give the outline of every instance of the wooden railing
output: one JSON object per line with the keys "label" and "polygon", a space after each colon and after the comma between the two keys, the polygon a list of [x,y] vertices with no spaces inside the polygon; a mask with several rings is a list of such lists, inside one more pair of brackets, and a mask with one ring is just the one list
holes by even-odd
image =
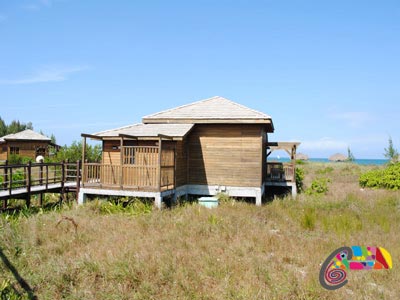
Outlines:
{"label": "wooden railing", "polygon": [[295,168],[294,164],[290,163],[284,163],[270,162],[272,163],[267,163],[267,181],[276,182],[291,182],[295,181]]}
{"label": "wooden railing", "polygon": [[147,165],[121,165],[111,165],[96,163],[85,163],[83,170],[83,181],[82,183],[84,187],[115,187],[125,189],[142,189],[140,188],[157,189],[160,187],[174,186],[174,166],[161,166],[161,183],[159,187],[158,182],[158,173],[160,168],[156,165],[149,166]]}
{"label": "wooden railing", "polygon": [[29,162],[26,164],[6,164],[0,165],[0,194],[2,199],[5,199],[3,203],[3,208],[7,208],[7,199],[21,195],[26,195],[28,206],[29,202],[30,194],[41,192],[42,193],[55,188],[55,184],[57,189],[63,189],[66,183],[73,183],[78,189],[80,184],[80,163],[70,163],[66,162],[56,163],[33,163]]}
{"label": "wooden railing", "polygon": [[123,156],[121,160],[124,164],[115,164],[85,163],[83,169],[83,175],[82,184],[86,187],[102,188],[139,189],[146,189],[157,190],[174,188],[175,182],[175,149],[162,149],[160,159],[158,156],[158,147],[139,146],[123,147]]}

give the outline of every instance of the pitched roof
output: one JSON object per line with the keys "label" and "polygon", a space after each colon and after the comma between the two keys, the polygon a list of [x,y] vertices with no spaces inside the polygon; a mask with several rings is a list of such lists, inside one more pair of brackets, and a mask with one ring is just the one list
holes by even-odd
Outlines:
{"label": "pitched roof", "polygon": [[252,109],[219,96],[214,97],[199,101],[160,112],[143,117],[143,123],[212,123],[263,123],[272,124],[272,120],[270,116],[264,113]]}
{"label": "pitched roof", "polygon": [[337,153],[329,157],[329,160],[332,161],[346,161],[347,159],[348,158],[344,155],[340,153]]}
{"label": "pitched roof", "polygon": [[13,140],[31,140],[46,141],[50,141],[52,140],[48,137],[34,131],[30,129],[27,129],[17,133],[11,134],[6,135],[0,138],[0,143],[2,139],[2,141]]}
{"label": "pitched roof", "polygon": [[195,125],[191,124],[133,124],[127,126],[96,133],[92,134],[100,137],[117,137],[121,134],[139,137],[157,137],[159,134],[174,137],[182,137],[186,135],[191,129]]}

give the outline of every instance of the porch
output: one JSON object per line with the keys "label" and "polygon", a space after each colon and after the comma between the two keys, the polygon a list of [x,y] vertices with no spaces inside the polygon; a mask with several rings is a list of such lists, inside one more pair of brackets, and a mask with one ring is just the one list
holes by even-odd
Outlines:
{"label": "porch", "polygon": [[[175,175],[175,147],[170,145],[165,145],[162,140],[168,137],[159,137],[157,141],[153,143],[157,146],[126,146],[124,142],[129,137],[125,136],[121,137],[120,146],[118,146],[114,153],[119,156],[118,159],[109,159],[107,160],[103,158],[101,163],[94,163],[84,162],[82,166],[82,187],[92,189],[122,190],[156,192],[160,192],[174,189],[176,180]],[[84,149],[86,144],[86,140],[84,140]]]}
{"label": "porch", "polygon": [[267,162],[267,174],[266,178],[267,182],[295,182],[295,164],[290,162],[286,163],[278,162]]}
{"label": "porch", "polygon": [[266,174],[264,186],[266,187],[271,186],[290,188],[292,197],[296,197],[297,193],[296,182],[296,150],[300,143],[298,142],[274,142],[270,143],[267,143],[267,159],[273,151],[280,150],[284,150],[288,154],[290,158],[290,162],[266,162]]}

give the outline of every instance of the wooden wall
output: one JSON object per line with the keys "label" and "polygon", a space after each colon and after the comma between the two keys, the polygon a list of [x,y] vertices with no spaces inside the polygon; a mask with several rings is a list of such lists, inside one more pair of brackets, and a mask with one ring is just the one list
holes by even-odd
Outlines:
{"label": "wooden wall", "polygon": [[120,145],[120,141],[118,140],[105,140],[103,142],[102,163],[108,165],[120,165],[120,148],[119,150]]}
{"label": "wooden wall", "polygon": [[[10,154],[10,148],[13,147],[18,147],[19,149],[19,156],[25,157],[29,157],[33,159],[37,158],[36,157],[36,150],[38,147],[47,149],[45,154],[47,157],[48,153],[48,147],[49,143],[48,142],[38,141],[7,141],[7,142],[1,145],[0,146],[0,160],[6,160]],[[4,151],[5,149],[6,147],[6,151]]]}
{"label": "wooden wall", "polygon": [[234,124],[197,124],[188,137],[188,184],[241,186],[246,187],[260,187],[262,184],[263,158],[263,130],[262,125]]}
{"label": "wooden wall", "polygon": [[176,179],[176,187],[178,187],[186,184],[187,180],[187,142],[185,141],[177,141],[176,144],[176,175],[175,173]]}
{"label": "wooden wall", "polygon": [[[103,142],[102,163],[105,164],[116,165],[120,165],[120,140],[104,140]],[[144,141],[128,140],[124,140],[124,146],[154,146],[158,145],[158,141]]]}
{"label": "wooden wall", "polygon": [[0,160],[7,160],[8,147],[6,143],[2,143],[4,144],[0,144]]}

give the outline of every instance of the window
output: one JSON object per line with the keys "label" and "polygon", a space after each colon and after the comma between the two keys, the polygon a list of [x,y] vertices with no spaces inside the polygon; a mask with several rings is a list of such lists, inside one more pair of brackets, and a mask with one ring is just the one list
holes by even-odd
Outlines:
{"label": "window", "polygon": [[131,147],[124,147],[124,164],[135,164],[135,148]]}
{"label": "window", "polygon": [[10,147],[10,154],[14,154],[19,155],[19,147]]}
{"label": "window", "polygon": [[37,147],[36,150],[36,156],[42,155],[40,156],[45,156],[46,153],[46,149],[43,147]]}

